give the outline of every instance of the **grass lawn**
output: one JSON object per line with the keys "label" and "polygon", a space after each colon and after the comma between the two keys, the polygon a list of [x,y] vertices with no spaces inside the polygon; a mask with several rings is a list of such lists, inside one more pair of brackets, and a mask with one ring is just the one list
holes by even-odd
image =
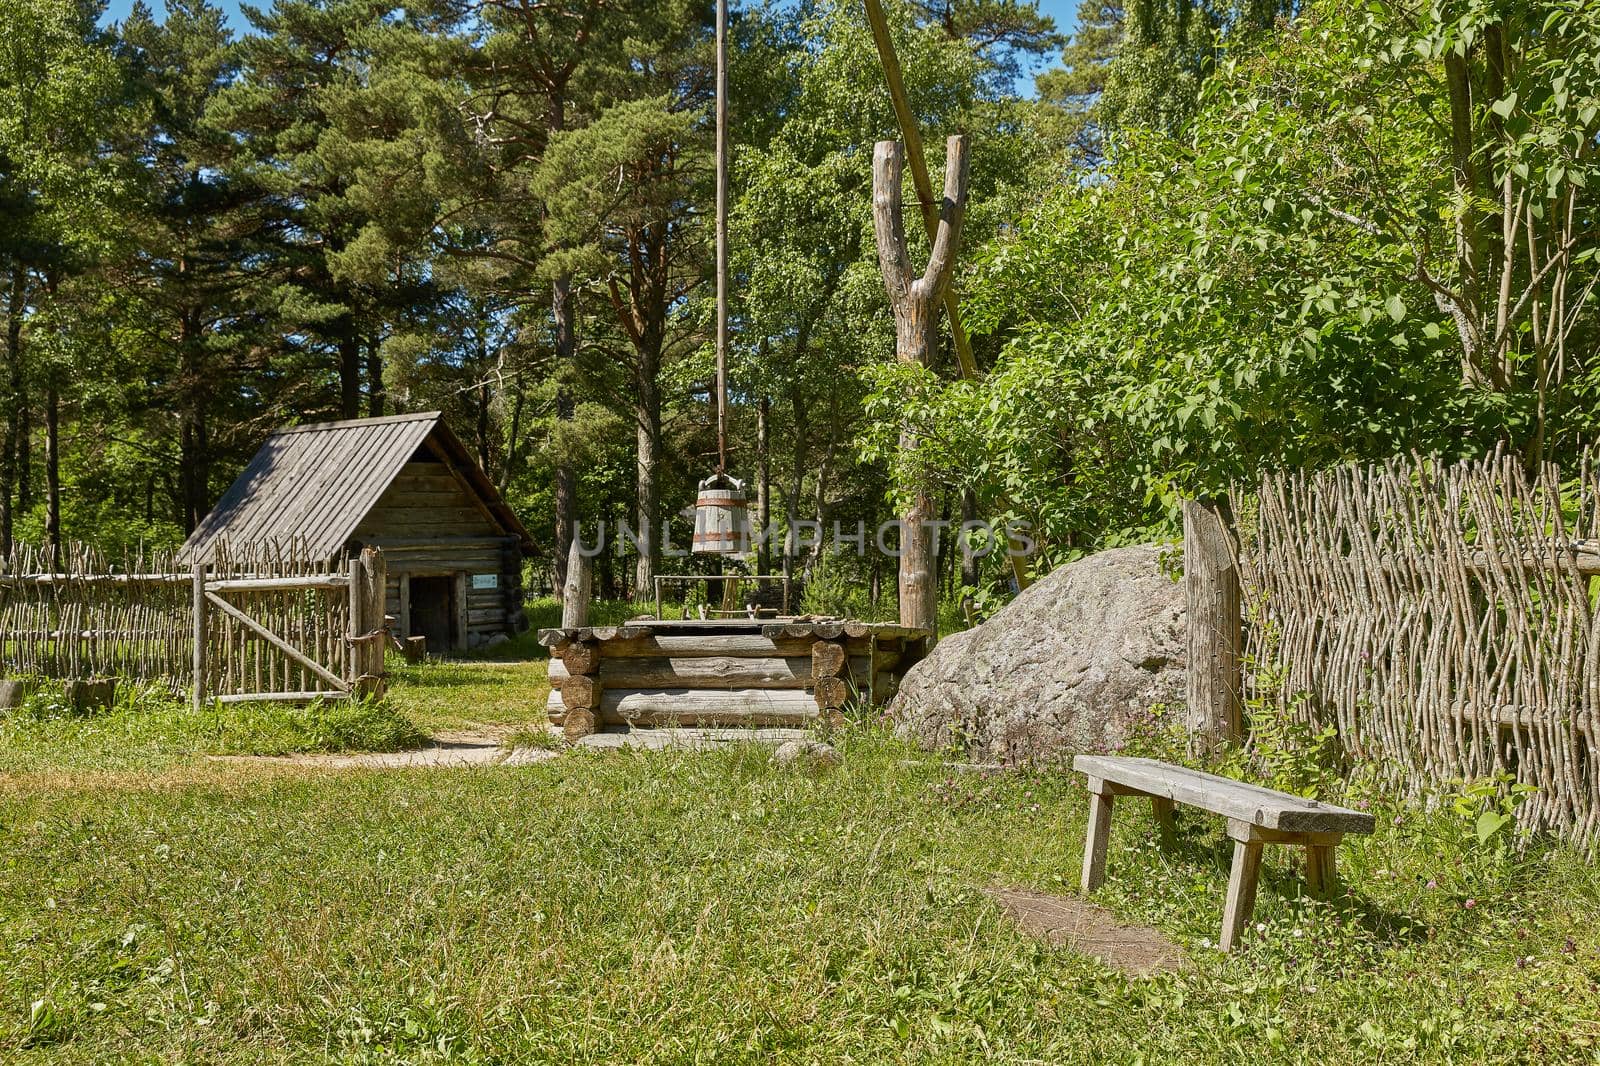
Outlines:
{"label": "grass lawn", "polygon": [[[1255,934],[1234,958],[1213,951],[1228,860],[1219,819],[1186,817],[1177,853],[1158,852],[1148,811],[1129,803],[1116,819],[1105,903],[1126,919],[1153,923],[1189,948],[1186,972],[1136,981],[1022,935],[979,889],[1002,884],[1071,892],[1080,856],[1085,795],[1065,774],[958,775],[865,726],[840,735],[844,766],[822,774],[778,768],[755,746],[704,754],[578,752],[523,768],[336,771],[206,761],[206,730],[177,731],[181,713],[165,710],[130,751],[113,742],[126,712],[85,723],[6,721],[0,736],[0,1062],[695,1061],[882,1062],[1596,1061],[1600,1024],[1600,872],[1566,848],[1537,846],[1518,858],[1494,840],[1478,845],[1470,818],[1381,809],[1379,833],[1340,849],[1350,897],[1335,905],[1302,900],[1285,851],[1270,849]],[[514,728],[543,709],[543,666],[478,663],[410,668],[397,676],[393,703],[428,731],[475,723]],[[261,737],[306,740],[291,727]]]}

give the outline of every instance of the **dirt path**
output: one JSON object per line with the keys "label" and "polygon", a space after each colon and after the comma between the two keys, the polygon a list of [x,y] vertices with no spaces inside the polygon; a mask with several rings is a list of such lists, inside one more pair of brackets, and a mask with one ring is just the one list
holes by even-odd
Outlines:
{"label": "dirt path", "polygon": [[468,766],[527,765],[558,757],[562,753],[557,749],[522,747],[508,750],[503,743],[510,730],[485,728],[477,730],[440,731],[427,747],[395,752],[340,754],[309,753],[281,756],[226,755],[208,757],[215,761],[246,765],[283,765],[332,769],[464,767]]}
{"label": "dirt path", "polygon": [[[334,769],[375,769],[529,765],[557,758],[563,753],[563,747],[504,747],[509,728],[482,727],[472,730],[439,731],[427,747],[405,751],[381,753],[328,754],[309,753],[281,756],[227,755],[209,756],[208,760],[243,765],[274,765]],[[785,741],[810,736],[802,729],[709,728],[683,729],[606,730],[580,740],[576,746],[594,750],[639,749],[711,750],[735,743],[758,743],[774,746]]]}
{"label": "dirt path", "polygon": [[1182,969],[1185,957],[1182,948],[1153,927],[1124,923],[1103,907],[1073,897],[1059,896],[1031,890],[996,886],[984,889],[1018,924],[1022,930],[1055,946],[1062,946],[1092,957],[1130,976],[1142,977]]}

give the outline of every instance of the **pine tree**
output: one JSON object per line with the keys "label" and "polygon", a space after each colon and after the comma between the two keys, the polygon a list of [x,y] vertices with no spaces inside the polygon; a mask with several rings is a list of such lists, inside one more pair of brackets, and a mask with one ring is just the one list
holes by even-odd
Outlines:
{"label": "pine tree", "polygon": [[[306,399],[302,407],[308,415],[331,406],[341,417],[354,418],[362,412],[363,376],[381,344],[384,327],[383,296],[337,272],[333,266],[371,216],[368,205],[351,200],[351,173],[342,156],[349,142],[337,119],[367,87],[391,5],[381,0],[281,0],[268,11],[246,9],[255,32],[239,44],[240,76],[212,104],[207,119],[240,142],[229,161],[230,172],[269,193],[275,214],[270,255],[276,286],[273,311],[281,323],[280,346],[284,354],[322,364],[337,401]],[[381,381],[368,381],[367,388],[381,390]]]}

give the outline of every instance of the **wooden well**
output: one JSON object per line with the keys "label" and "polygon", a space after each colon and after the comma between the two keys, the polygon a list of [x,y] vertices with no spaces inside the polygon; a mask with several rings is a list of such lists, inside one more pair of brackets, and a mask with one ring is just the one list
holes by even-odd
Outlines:
{"label": "wooden well", "polygon": [[924,654],[928,633],[893,624],[845,621],[739,620],[640,621],[623,626],[541,629],[540,642],[551,649],[549,715],[573,739],[607,726],[654,727],[687,726],[806,726],[825,718],[833,719],[848,702],[877,707],[893,696],[905,671]]}

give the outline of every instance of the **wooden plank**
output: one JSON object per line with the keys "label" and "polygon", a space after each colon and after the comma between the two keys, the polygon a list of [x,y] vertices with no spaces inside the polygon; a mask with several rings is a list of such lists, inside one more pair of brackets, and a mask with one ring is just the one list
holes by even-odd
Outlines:
{"label": "wooden plank", "polygon": [[1091,779],[1089,783],[1089,814],[1080,887],[1082,894],[1089,895],[1104,883],[1107,851],[1114,799],[1114,794],[1102,788],[1099,781]]}
{"label": "wooden plank", "polygon": [[605,722],[653,724],[750,724],[805,723],[818,717],[818,710],[812,696],[802,690],[742,689],[713,690],[709,689],[606,689],[601,696],[601,714]]}
{"label": "wooden plank", "polygon": [[233,591],[314,590],[335,590],[347,588],[348,578],[342,575],[324,574],[320,575],[290,576],[259,578],[235,578],[206,581],[206,591],[219,593]]}
{"label": "wooden plank", "polygon": [[228,694],[215,697],[215,701],[222,704],[236,704],[254,702],[309,702],[316,699],[343,699],[348,697],[347,692],[332,690],[308,690],[300,691],[244,693]]}
{"label": "wooden plank", "polygon": [[1172,800],[1158,796],[1151,796],[1153,815],[1157,825],[1159,842],[1162,848],[1170,850],[1176,846],[1176,830],[1175,805]]}
{"label": "wooden plank", "polygon": [[468,647],[468,635],[471,624],[468,601],[469,579],[465,571],[454,574],[455,589],[454,602],[456,616],[455,621],[456,637],[453,650]]}
{"label": "wooden plank", "polygon": [[1306,850],[1305,878],[1309,892],[1314,896],[1321,898],[1329,898],[1337,885],[1336,854],[1336,847],[1329,845],[1307,845]]}
{"label": "wooden plank", "polygon": [[1151,759],[1126,757],[1076,755],[1073,769],[1090,777],[1130,787],[1143,794],[1163,798],[1270,829],[1288,832],[1372,833],[1375,822],[1372,814],[1327,804]]}
{"label": "wooden plank", "polygon": [[599,663],[599,675],[608,686],[633,689],[675,688],[692,689],[722,689],[745,688],[778,689],[804,689],[811,685],[810,660],[803,657],[758,657],[705,656],[700,657],[628,658],[602,658]]}
{"label": "wooden plank", "polygon": [[206,600],[291,659],[333,686],[341,692],[345,691],[345,682],[276,634],[267,629],[251,617],[217,594],[205,592]]}
{"label": "wooden plank", "polygon": [[811,641],[803,639],[772,639],[760,636],[737,634],[718,634],[702,636],[660,635],[606,643],[601,651],[604,658],[706,657],[729,656],[759,658],[809,656]]}
{"label": "wooden plank", "polygon": [[482,547],[496,549],[516,542],[516,538],[503,535],[461,535],[436,537],[385,537],[379,545],[386,553],[402,553],[409,559],[412,555],[434,551],[450,551],[452,559],[462,549]]}
{"label": "wooden plank", "polygon": [[1226,899],[1219,947],[1225,952],[1231,952],[1243,934],[1252,915],[1256,897],[1263,843],[1235,840],[1234,853]]}
{"label": "wooden plank", "polygon": [[418,469],[422,464],[411,464],[394,478],[380,503],[392,494],[397,498],[415,495],[434,496],[449,496],[455,498],[465,498],[467,492],[451,472],[442,469],[437,472],[428,472]]}

